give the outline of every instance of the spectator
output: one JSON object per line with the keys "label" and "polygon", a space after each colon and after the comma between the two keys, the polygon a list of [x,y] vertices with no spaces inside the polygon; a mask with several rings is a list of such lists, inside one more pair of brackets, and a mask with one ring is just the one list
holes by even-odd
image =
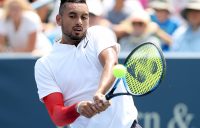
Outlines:
{"label": "spectator", "polygon": [[30,4],[25,0],[6,0],[4,4],[5,15],[4,20],[0,27],[0,44],[2,48],[2,52],[7,52],[5,51],[14,52],[24,52],[38,54],[42,54],[47,52],[51,49],[51,45],[49,41],[41,32],[41,21],[39,17],[31,8]]}
{"label": "spectator", "polygon": [[89,22],[90,26],[99,25],[107,27],[109,27],[111,23],[106,19],[103,17],[103,7],[102,3],[98,0],[87,0],[87,3],[89,11]]}
{"label": "spectator", "polygon": [[200,0],[191,0],[190,2],[189,0],[182,12],[182,15],[186,21],[186,24],[183,25],[174,33],[173,38],[173,42],[172,49],[173,51],[186,52],[200,52]]}
{"label": "spectator", "polygon": [[[158,0],[153,0],[155,1],[150,2],[150,7],[156,12],[151,15],[151,20],[159,25],[159,27],[163,30],[168,34],[171,36],[178,27],[179,26],[179,22],[171,17],[172,15],[172,10],[170,4],[167,0],[162,1]],[[168,51],[169,49],[169,43],[163,43],[162,49],[165,51]]]}
{"label": "spectator", "polygon": [[122,21],[130,16],[132,12],[136,11],[137,10],[142,10],[143,8],[139,1],[135,0],[115,0],[114,6],[113,6],[111,10],[109,10],[106,16],[107,19],[113,24],[118,24]]}
{"label": "spectator", "polygon": [[0,0],[0,9],[3,5],[4,0]]}
{"label": "spectator", "polygon": [[152,42],[160,46],[161,42],[158,37],[157,37],[154,29],[156,28],[156,24],[151,22],[150,19],[150,17],[146,11],[140,11],[138,12],[133,13],[133,15],[128,19],[132,26],[133,30],[133,31],[129,36],[123,37],[123,38],[119,40],[119,42],[121,46],[121,51],[124,52],[130,52],[138,45],[145,42]]}

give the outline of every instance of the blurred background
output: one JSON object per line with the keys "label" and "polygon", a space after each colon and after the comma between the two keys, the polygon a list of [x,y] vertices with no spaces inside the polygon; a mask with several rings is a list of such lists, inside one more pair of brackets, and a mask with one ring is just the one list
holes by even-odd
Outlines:
{"label": "blurred background", "polygon": [[[161,47],[167,60],[167,70],[165,78],[158,89],[152,94],[142,97],[134,97],[135,103],[139,111],[139,121],[143,128],[200,128],[199,118],[200,120],[200,103],[198,99],[200,95],[197,90],[200,90],[199,74],[200,70],[200,0],[87,0],[90,14],[90,26],[101,25],[109,28],[115,33],[121,48],[119,59],[120,63],[122,63],[131,50],[135,48],[136,46],[145,42],[152,42]],[[60,39],[61,35],[60,27],[56,23],[55,18],[58,12],[60,0],[0,0],[0,128],[56,128],[51,121],[43,104],[38,99],[36,84],[34,78],[34,64],[37,59],[51,52],[52,47],[55,42]]]}

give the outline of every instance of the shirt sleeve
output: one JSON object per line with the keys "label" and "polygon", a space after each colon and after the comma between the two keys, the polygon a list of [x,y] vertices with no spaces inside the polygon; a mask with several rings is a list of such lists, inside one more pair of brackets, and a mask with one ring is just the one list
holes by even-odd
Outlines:
{"label": "shirt sleeve", "polygon": [[48,95],[52,93],[59,92],[61,93],[61,91],[57,84],[56,83],[55,79],[54,79],[53,75],[50,71],[49,67],[40,61],[40,59],[36,62],[35,67],[35,78],[37,86],[39,97],[42,102],[43,102],[43,98]]}
{"label": "shirt sleeve", "polygon": [[111,30],[109,28],[98,26],[96,26],[92,28],[93,30],[91,31],[93,36],[94,44],[95,47],[97,51],[97,55],[99,55],[104,49],[114,46],[118,47],[116,48],[119,49],[119,44],[117,43],[117,39],[115,33]]}

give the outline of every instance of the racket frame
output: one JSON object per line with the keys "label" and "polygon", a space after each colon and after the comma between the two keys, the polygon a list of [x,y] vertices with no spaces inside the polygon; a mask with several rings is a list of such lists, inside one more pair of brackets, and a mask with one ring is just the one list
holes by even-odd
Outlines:
{"label": "racket frame", "polygon": [[[131,95],[136,96],[144,96],[152,92],[158,88],[158,87],[163,80],[165,76],[166,72],[166,63],[165,58],[162,51],[160,47],[159,47],[153,43],[149,42],[145,42],[145,43],[139,45],[132,51],[131,52],[127,57],[125,60],[124,64],[125,68],[127,66],[126,64],[127,62],[135,51],[144,45],[150,44],[156,46],[154,47],[158,50],[160,57],[161,55],[162,65],[163,63],[162,69],[163,67],[162,71],[163,70],[161,77],[159,80],[151,90],[146,93],[139,95],[130,93],[128,89],[127,88],[127,92]],[[128,86],[127,84],[126,82],[126,86]]]}
{"label": "racket frame", "polygon": [[[137,94],[139,95],[131,93],[130,92],[129,87],[128,87],[125,76],[121,78],[117,78],[117,80],[116,80],[114,85],[111,90],[107,93],[105,97],[107,101],[108,100],[109,100],[114,97],[122,95],[126,95],[139,96],[144,96],[152,92],[157,88],[164,78],[164,77],[166,73],[166,62],[162,51],[161,48],[150,42],[147,42],[139,45],[133,50],[131,52],[126,58],[124,64],[125,68],[127,66],[126,64],[127,62],[135,51],[144,45],[150,44],[155,46],[158,51],[160,56],[161,56],[162,64],[163,64],[162,69],[163,67],[162,71],[163,70],[162,74],[159,80],[156,84],[151,90],[144,94],[141,95]],[[122,80],[125,88],[127,92],[114,93],[114,92],[116,89],[118,85],[121,80]]]}

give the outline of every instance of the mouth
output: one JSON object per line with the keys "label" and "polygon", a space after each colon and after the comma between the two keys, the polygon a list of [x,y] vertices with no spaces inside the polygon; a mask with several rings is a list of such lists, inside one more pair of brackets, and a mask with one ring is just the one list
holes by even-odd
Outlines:
{"label": "mouth", "polygon": [[79,26],[75,26],[77,27],[73,27],[73,31],[78,32],[82,32],[83,30],[83,28]]}

